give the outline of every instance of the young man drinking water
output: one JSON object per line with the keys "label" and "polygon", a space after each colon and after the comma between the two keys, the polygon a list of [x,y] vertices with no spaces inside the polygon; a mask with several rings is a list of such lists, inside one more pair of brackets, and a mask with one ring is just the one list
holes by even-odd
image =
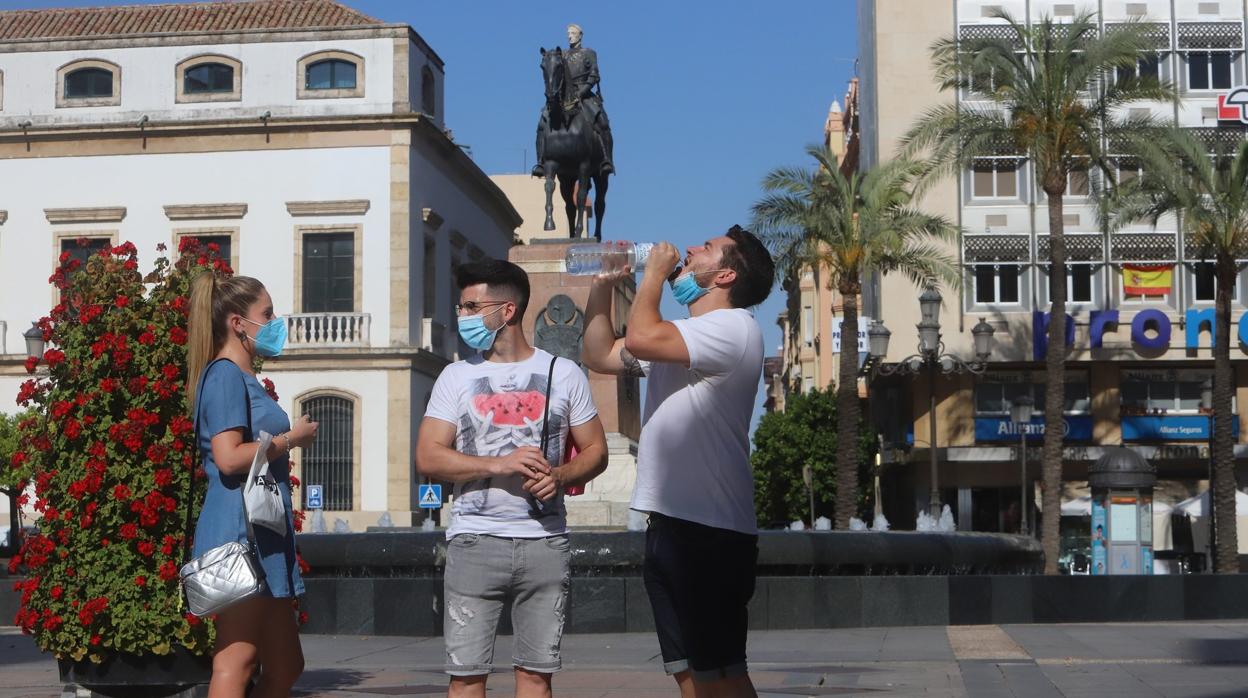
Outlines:
{"label": "young man drinking water", "polygon": [[727,234],[687,248],[682,268],[670,282],[674,299],[689,308],[689,319],[663,320],[659,308],[662,292],[682,259],[674,246],[662,242],[652,249],[636,293],[624,338],[616,338],[611,323],[613,286],[628,273],[596,277],[587,305],[583,361],[592,371],[648,377],[642,430],[638,448],[637,480],[630,508],[650,514],[643,575],[656,623],[665,670],[675,676],[683,698],[756,696],[746,666],[747,605],[754,592],[757,539],[748,433],[762,374],[763,346],[760,327],[749,309],[767,298],[774,280],[774,263],[761,241],[736,225]]}
{"label": "young man drinking water", "polygon": [[[436,381],[418,436],[416,463],[420,475],[456,484],[444,577],[444,637],[450,698],[485,698],[498,622],[505,602],[511,601],[515,641],[512,661],[518,698],[551,697],[551,675],[562,667],[560,649],[570,577],[568,534],[562,489],[584,484],[605,470],[607,459],[604,430],[592,402],[587,377],[575,363],[530,346],[521,328],[531,289],[525,271],[510,262],[490,259],[463,265],[455,273],[461,296],[457,305],[459,337],[480,353],[447,366]],[[568,462],[559,463],[569,437],[580,452]]]}

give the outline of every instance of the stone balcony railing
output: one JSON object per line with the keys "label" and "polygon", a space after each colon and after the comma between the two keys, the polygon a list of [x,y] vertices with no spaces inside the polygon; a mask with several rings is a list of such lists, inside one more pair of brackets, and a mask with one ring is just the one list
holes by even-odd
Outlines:
{"label": "stone balcony railing", "polygon": [[287,315],[288,345],[292,348],[312,348],[367,347],[370,342],[371,315],[367,313],[353,313],[304,313]]}

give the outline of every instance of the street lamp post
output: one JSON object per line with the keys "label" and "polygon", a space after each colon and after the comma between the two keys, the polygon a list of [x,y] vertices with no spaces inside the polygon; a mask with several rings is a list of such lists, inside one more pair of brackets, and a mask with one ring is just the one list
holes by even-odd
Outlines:
{"label": "street lamp post", "polygon": [[1208,454],[1207,467],[1208,471],[1209,517],[1209,571],[1215,571],[1216,541],[1216,510],[1214,506],[1214,441],[1213,437],[1214,427],[1214,415],[1212,410],[1213,394],[1213,384],[1212,377],[1208,377],[1201,383],[1201,409],[1208,417],[1208,427],[1207,442]]}
{"label": "street lamp post", "polygon": [[1027,431],[1031,420],[1034,404],[1034,400],[1031,395],[1023,394],[1011,403],[1011,419],[1017,426],[1020,437],[1019,462],[1020,466],[1020,519],[1019,530],[1022,535],[1029,535],[1027,491],[1026,442]]}
{"label": "street lamp post", "polygon": [[928,286],[919,298],[921,320],[916,326],[919,336],[918,353],[907,357],[894,364],[884,364],[891,332],[877,319],[868,332],[870,357],[873,363],[872,372],[882,375],[915,375],[926,369],[929,388],[929,451],[931,490],[929,494],[930,514],[937,519],[942,513],[938,482],[938,465],[936,435],[936,408],[935,381],[938,370],[945,375],[964,373],[982,374],[986,368],[994,329],[983,318],[972,330],[975,358],[969,362],[944,352],[939,317],[942,297],[934,287]]}

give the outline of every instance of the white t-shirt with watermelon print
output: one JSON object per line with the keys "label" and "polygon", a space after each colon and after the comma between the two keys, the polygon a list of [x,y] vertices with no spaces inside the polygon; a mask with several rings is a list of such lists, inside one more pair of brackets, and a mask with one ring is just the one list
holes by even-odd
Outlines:
{"label": "white t-shirt with watermelon print", "polygon": [[[437,379],[424,415],[456,425],[456,450],[467,455],[493,457],[506,455],[523,446],[540,447],[547,382],[552,355],[539,348],[525,361],[507,363],[486,361],[481,354],[448,365]],[[456,483],[448,539],[463,532],[514,538],[539,538],[567,533],[566,513],[561,492],[540,507],[535,507],[531,496],[522,488],[523,477],[516,475]],[[549,414],[550,426],[546,457],[553,467],[560,464],[570,429],[597,417],[587,378],[577,363],[561,358],[555,364]]]}

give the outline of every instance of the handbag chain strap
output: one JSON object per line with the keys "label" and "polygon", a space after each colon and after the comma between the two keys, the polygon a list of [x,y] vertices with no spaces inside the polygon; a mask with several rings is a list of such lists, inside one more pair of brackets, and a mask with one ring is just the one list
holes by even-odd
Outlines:
{"label": "handbag chain strap", "polygon": [[[182,565],[190,560],[193,525],[192,515],[194,499],[194,484],[201,459],[199,432],[203,386],[210,367],[220,361],[229,361],[229,359],[221,358],[213,361],[204,369],[199,379],[199,384],[196,394],[193,455],[188,486],[188,498],[186,504],[186,522],[185,526]],[[253,527],[246,513],[246,500],[244,495],[245,483],[239,487],[240,496],[243,500],[243,518],[246,526],[248,542],[252,549],[258,554]],[[243,384],[247,418],[246,431],[249,437],[254,436],[252,430],[252,414],[249,391],[243,376]],[[263,567],[258,565],[260,575],[263,576]]]}

